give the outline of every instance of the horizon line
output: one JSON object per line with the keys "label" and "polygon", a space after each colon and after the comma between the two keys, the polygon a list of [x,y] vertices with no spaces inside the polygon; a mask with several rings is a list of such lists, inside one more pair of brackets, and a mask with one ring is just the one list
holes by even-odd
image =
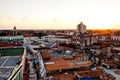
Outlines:
{"label": "horizon line", "polygon": [[[78,30],[76,29],[16,29],[19,30]],[[89,30],[120,30],[120,29],[86,29]],[[14,30],[12,29],[0,29],[0,31],[5,30]]]}

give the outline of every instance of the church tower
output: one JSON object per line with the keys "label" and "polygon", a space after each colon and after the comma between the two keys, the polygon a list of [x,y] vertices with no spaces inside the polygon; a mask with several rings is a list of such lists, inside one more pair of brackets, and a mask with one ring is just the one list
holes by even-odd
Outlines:
{"label": "church tower", "polygon": [[13,36],[16,36],[17,34],[17,30],[15,25],[13,28]]}

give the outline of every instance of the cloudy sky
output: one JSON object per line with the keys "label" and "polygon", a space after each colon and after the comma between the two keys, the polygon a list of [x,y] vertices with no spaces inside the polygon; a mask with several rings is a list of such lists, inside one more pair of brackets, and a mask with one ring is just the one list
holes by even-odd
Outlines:
{"label": "cloudy sky", "polygon": [[76,29],[76,25],[82,22],[86,25],[88,29],[120,29],[120,0],[0,0],[0,29],[13,29],[14,24],[17,28],[18,29]]}

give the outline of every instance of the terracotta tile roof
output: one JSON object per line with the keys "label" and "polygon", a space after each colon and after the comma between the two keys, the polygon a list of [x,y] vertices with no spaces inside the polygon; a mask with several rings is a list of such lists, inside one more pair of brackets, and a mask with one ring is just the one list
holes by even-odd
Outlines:
{"label": "terracotta tile roof", "polygon": [[41,52],[41,55],[43,59],[47,59],[52,57],[51,56],[50,53],[46,52]]}
{"label": "terracotta tile roof", "polygon": [[120,70],[114,72],[119,75],[120,75]]}
{"label": "terracotta tile roof", "polygon": [[0,42],[0,47],[9,47],[18,46],[22,46],[22,43],[18,42]]}
{"label": "terracotta tile roof", "polygon": [[104,63],[110,66],[113,66],[120,65],[120,61],[108,61],[104,62]]}
{"label": "terracotta tile roof", "polygon": [[100,77],[101,73],[100,70],[86,70],[88,71],[83,71],[75,72],[75,74],[79,77],[85,78],[90,77]]}
{"label": "terracotta tile roof", "polygon": [[45,65],[47,71],[60,70],[69,69],[73,69],[78,68],[87,67],[87,68],[91,66],[92,64],[92,62],[76,62],[78,61],[74,62],[76,61],[66,60],[57,60],[53,61],[54,63],[55,64],[51,64],[47,65],[49,64]]}
{"label": "terracotta tile roof", "polygon": [[89,56],[88,54],[76,54],[75,57],[78,57]]}
{"label": "terracotta tile roof", "polygon": [[104,73],[99,69],[95,69],[97,70],[93,70],[79,71],[75,72],[75,75],[79,78],[87,78],[91,77],[94,78],[98,77],[102,79],[99,80],[117,80],[109,74]]}
{"label": "terracotta tile roof", "polygon": [[59,73],[57,74],[50,74],[46,76],[48,77],[52,77],[53,80],[74,80],[74,74],[72,73]]}

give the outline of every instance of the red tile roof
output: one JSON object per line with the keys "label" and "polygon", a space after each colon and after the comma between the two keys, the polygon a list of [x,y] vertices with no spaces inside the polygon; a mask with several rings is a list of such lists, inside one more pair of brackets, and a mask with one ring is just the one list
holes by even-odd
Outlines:
{"label": "red tile roof", "polygon": [[79,77],[84,77],[82,78],[91,77],[100,77],[101,73],[100,70],[86,70],[88,71],[83,71],[75,72],[75,74]]}
{"label": "red tile roof", "polygon": [[114,72],[119,75],[120,75],[120,70]]}
{"label": "red tile roof", "polygon": [[22,43],[18,42],[0,42],[0,47],[9,47],[18,46],[22,46]]}
{"label": "red tile roof", "polygon": [[74,80],[74,74],[72,73],[60,73],[56,74],[50,74],[46,76],[48,77],[52,77],[52,79],[57,80]]}
{"label": "red tile roof", "polygon": [[50,53],[46,52],[41,52],[41,55],[43,59],[47,59],[52,57],[51,56]]}
{"label": "red tile roof", "polygon": [[45,65],[47,71],[60,70],[69,69],[73,69],[78,68],[87,67],[87,68],[91,66],[92,64],[92,62],[83,62],[85,63],[81,62],[77,62],[68,60],[57,60],[52,62],[54,62],[54,64],[49,64]]}
{"label": "red tile roof", "polygon": [[107,61],[103,63],[106,64],[110,66],[115,66],[120,64],[120,61]]}

